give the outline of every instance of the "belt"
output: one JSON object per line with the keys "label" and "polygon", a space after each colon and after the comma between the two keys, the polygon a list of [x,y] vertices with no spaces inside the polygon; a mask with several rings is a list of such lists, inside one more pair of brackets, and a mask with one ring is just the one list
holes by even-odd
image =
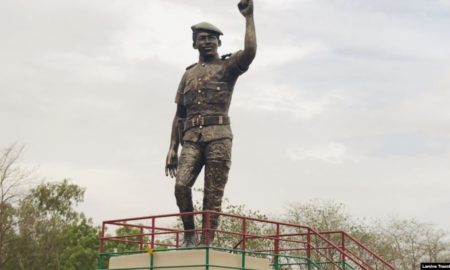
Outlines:
{"label": "belt", "polygon": [[185,121],[184,127],[184,131],[186,131],[191,128],[196,127],[202,128],[203,126],[216,125],[226,125],[230,124],[230,120],[228,116],[197,116]]}

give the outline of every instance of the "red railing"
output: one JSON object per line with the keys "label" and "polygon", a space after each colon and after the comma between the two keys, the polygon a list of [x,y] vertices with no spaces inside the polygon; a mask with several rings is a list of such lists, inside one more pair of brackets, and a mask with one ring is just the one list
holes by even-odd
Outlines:
{"label": "red railing", "polygon": [[[210,211],[198,211],[200,212],[168,214],[104,221],[102,225],[102,234],[100,240],[100,253],[118,249],[139,250],[170,247],[176,248],[180,247],[183,235],[186,231],[182,229],[180,217],[186,215],[192,215],[198,225],[194,231],[199,235],[206,233],[206,245],[218,246],[225,249],[234,250],[240,246],[240,250],[271,257],[276,269],[281,269],[278,265],[289,265],[291,258],[306,258],[305,263],[312,262],[318,265],[327,265],[322,269],[346,269],[347,264],[356,269],[370,270],[375,269],[395,269],[355,239],[343,232],[332,232],[320,233],[310,227],[299,225]],[[221,217],[221,226],[215,230],[208,225],[212,215]],[[366,257],[362,257],[355,251],[354,246],[367,252],[376,262],[366,260]],[[212,232],[216,236],[212,244],[208,238]],[[201,228],[201,218],[205,218],[206,228]],[[336,241],[336,234],[340,236],[341,241]]]}
{"label": "red railing", "polygon": [[395,270],[395,267],[381,258],[358,240],[343,231],[327,231],[325,232],[319,232],[325,237],[339,246],[349,254],[350,254],[356,259],[369,268],[367,269],[386,269]]}

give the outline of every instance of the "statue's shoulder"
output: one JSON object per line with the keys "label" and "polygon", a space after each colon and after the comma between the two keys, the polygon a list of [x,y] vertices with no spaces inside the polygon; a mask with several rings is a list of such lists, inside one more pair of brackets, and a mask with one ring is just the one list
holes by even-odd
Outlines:
{"label": "statue's shoulder", "polygon": [[188,70],[196,66],[197,64],[198,63],[193,63],[195,64],[192,64],[186,67],[186,70]]}

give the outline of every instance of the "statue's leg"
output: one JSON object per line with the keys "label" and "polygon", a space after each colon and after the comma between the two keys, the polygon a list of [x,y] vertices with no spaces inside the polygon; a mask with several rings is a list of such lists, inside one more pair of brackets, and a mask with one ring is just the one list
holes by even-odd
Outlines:
{"label": "statue's leg", "polygon": [[[225,186],[228,180],[228,176],[231,164],[231,153],[232,143],[231,139],[222,139],[209,143],[205,151],[205,183],[204,187],[203,210],[211,210],[219,212],[221,211],[222,200]],[[202,234],[201,244],[208,245],[214,240],[214,230],[219,226],[219,216],[212,214],[209,218],[209,224],[205,215],[203,217],[203,229],[211,229],[211,231]]]}
{"label": "statue's leg", "polygon": [[[200,172],[203,165],[203,160],[200,147],[196,143],[185,142],[181,152],[177,170],[175,189],[175,195],[178,207],[181,213],[186,212],[192,212],[194,209],[192,199],[192,188],[198,175]],[[181,217],[183,224],[185,230],[195,230],[194,217],[191,215]],[[183,246],[194,246],[196,241],[195,233],[193,232],[185,232]]]}

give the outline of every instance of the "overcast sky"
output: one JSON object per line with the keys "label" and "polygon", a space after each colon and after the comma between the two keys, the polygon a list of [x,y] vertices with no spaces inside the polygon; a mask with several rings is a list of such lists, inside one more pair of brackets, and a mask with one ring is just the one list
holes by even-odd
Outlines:
{"label": "overcast sky", "polygon": [[[352,216],[384,219],[394,215],[433,223],[450,230],[450,0],[256,0],[255,16],[258,40],[258,54],[249,71],[240,78],[236,86],[230,111],[234,135],[233,164],[225,194],[234,204],[245,204],[250,208],[275,215],[282,212],[287,203],[307,201],[314,198],[343,202]],[[164,176],[164,167],[175,106],[174,99],[177,87],[185,67],[197,61],[198,54],[192,47],[190,25],[209,20],[224,32],[220,53],[225,54],[243,48],[244,19],[237,10],[237,0],[0,0],[0,124],[0,146],[4,147],[16,142],[27,146],[22,160],[25,166],[38,167],[38,174],[51,182],[67,178],[88,189],[81,209],[97,223],[107,219],[177,212],[173,190],[174,181]],[[203,174],[196,183],[197,188],[203,186]]]}

